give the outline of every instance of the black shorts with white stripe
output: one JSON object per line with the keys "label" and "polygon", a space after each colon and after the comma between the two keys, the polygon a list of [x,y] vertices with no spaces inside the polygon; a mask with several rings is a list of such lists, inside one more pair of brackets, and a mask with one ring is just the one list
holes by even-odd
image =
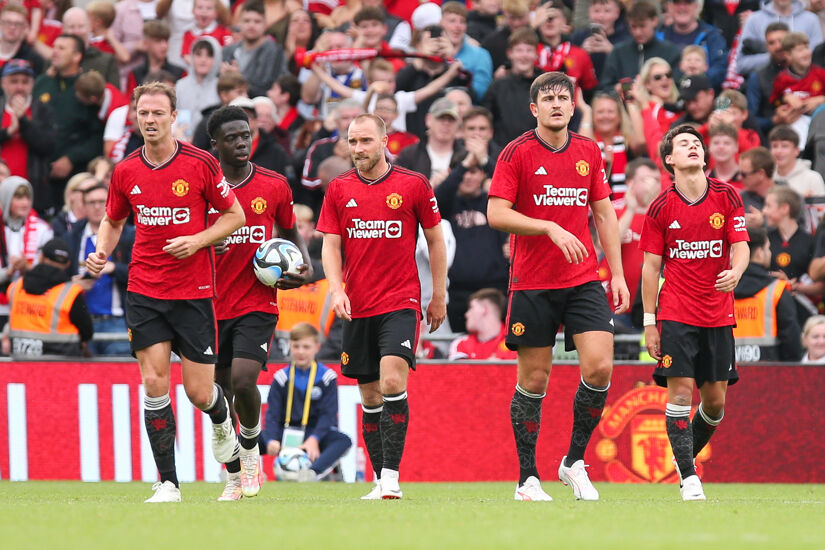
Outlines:
{"label": "black shorts with white stripe", "polygon": [[358,318],[343,322],[343,341],[341,359],[342,375],[357,379],[359,384],[363,384],[379,380],[381,358],[385,356],[398,356],[404,358],[412,369],[415,369],[415,352],[421,315],[418,310],[404,309],[370,317]]}

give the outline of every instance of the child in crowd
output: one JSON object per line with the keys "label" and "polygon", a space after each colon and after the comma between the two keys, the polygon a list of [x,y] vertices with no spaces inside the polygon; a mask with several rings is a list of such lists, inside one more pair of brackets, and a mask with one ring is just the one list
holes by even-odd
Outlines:
{"label": "child in crowd", "polygon": [[119,64],[125,64],[129,62],[131,58],[131,54],[126,48],[117,38],[111,27],[116,15],[114,4],[106,0],[95,0],[86,5],[86,11],[88,16],[91,36],[89,40],[89,46],[93,46],[103,52],[108,53],[114,56]]}
{"label": "child in crowd", "polygon": [[192,52],[191,51],[194,42],[200,37],[208,35],[216,39],[221,47],[227,46],[233,43],[233,37],[231,29],[221,24],[218,20],[218,16],[219,4],[218,0],[195,0],[193,6],[194,22],[195,26],[185,32],[182,41],[181,56],[187,65],[190,65]]}
{"label": "child in crowd", "polygon": [[738,139],[739,135],[736,128],[730,124],[721,122],[711,127],[709,133],[710,137],[708,147],[710,158],[708,176],[730,184],[738,190],[742,190],[741,176],[737,159],[739,150]]}
{"label": "child in crowd", "polygon": [[696,75],[707,74],[709,68],[707,58],[707,51],[701,46],[693,44],[685,47],[682,51],[679,65],[679,69],[683,75],[687,77]]}
{"label": "child in crowd", "polygon": [[741,92],[734,90],[724,90],[716,100],[715,109],[711,114],[707,123],[698,129],[705,139],[709,140],[710,134],[709,129],[720,123],[726,123],[734,126],[737,132],[738,147],[737,160],[740,153],[761,145],[761,137],[756,130],[743,127],[748,115],[747,99]]}
{"label": "child in crowd", "polygon": [[806,143],[812,113],[825,102],[825,68],[812,64],[812,52],[809,39],[803,32],[790,32],[782,39],[782,49],[786,54],[788,63],[785,69],[781,71],[774,81],[774,87],[769,101],[777,106],[777,114],[782,109],[788,110],[792,128],[798,133],[800,143]]}
{"label": "child in crowd", "polygon": [[825,196],[825,183],[819,173],[811,169],[811,164],[809,160],[799,159],[800,149],[800,141],[798,133],[790,126],[784,125],[778,125],[769,133],[769,146],[771,155],[775,163],[773,178],[778,184],[786,184],[796,191],[802,198]]}

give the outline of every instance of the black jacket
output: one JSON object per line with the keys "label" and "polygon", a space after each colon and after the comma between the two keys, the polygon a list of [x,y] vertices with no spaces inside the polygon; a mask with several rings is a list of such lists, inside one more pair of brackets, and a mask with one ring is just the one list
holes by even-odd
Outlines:
{"label": "black jacket", "polygon": [[680,77],[678,67],[681,54],[680,48],[668,41],[663,41],[653,38],[646,44],[640,45],[631,39],[616,45],[613,50],[608,56],[600,80],[601,89],[611,90],[621,78],[635,78],[639,73],[644,62],[653,57],[661,57],[669,63],[674,73],[674,78],[677,83]]}
{"label": "black jacket", "polygon": [[289,157],[287,153],[277,140],[271,134],[264,132],[259,132],[259,139],[257,147],[250,159],[254,163],[268,169],[276,172],[286,177],[287,166],[289,162]]}
{"label": "black jacket", "polygon": [[[42,295],[52,288],[69,280],[68,272],[47,264],[40,263],[24,274],[22,286],[26,293],[31,294]],[[84,295],[80,293],[73,303],[69,313],[70,321],[77,327],[82,342],[88,342],[92,337],[94,332],[92,320],[86,306]],[[66,351],[48,350],[44,349],[44,353],[51,353],[70,354]]]}
{"label": "black jacket", "polygon": [[530,109],[530,87],[535,77],[541,74],[541,70],[536,70],[533,76],[526,77],[512,73],[501,79],[495,79],[490,86],[481,104],[492,112],[494,123],[494,138],[495,142],[504,146],[528,130],[536,127],[536,120]]}
{"label": "black jacket", "polygon": [[18,59],[28,60],[32,66],[35,78],[41,74],[42,74],[45,69],[45,61],[29,44],[23,41],[15,54],[11,58]]}
{"label": "black jacket", "polygon": [[217,104],[206,108],[201,111],[202,117],[193,134],[192,140],[192,144],[199,148],[212,153],[211,139],[208,134],[207,129],[207,125],[209,117],[213,112],[223,106],[219,104]]}
{"label": "black jacket", "polygon": [[[427,150],[427,139],[422,139],[419,143],[405,148],[398,156],[395,163],[400,166],[420,173],[429,179],[432,174],[431,162]],[[450,167],[454,166],[462,161],[466,155],[462,140],[456,140],[454,147],[454,151],[450,161]]]}
{"label": "black jacket", "polygon": [[[397,90],[414,91],[423,87],[439,75],[431,75],[427,72],[419,70],[411,64],[399,70],[396,76],[396,82]],[[441,95],[436,95],[419,103],[416,111],[406,114],[406,130],[420,137],[426,136],[426,129],[425,118],[430,106]],[[460,74],[448,83],[447,87],[466,87],[472,98],[473,94],[471,84],[471,79]]]}

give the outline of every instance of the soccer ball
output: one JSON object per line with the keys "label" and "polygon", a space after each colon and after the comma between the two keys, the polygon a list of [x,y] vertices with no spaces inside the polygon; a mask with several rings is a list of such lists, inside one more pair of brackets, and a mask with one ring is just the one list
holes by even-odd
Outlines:
{"label": "soccer ball", "polygon": [[256,276],[261,283],[273,288],[284,272],[295,272],[299,264],[303,263],[303,257],[297,246],[290,241],[279,238],[275,238],[262,243],[257,250],[253,258],[253,268]]}
{"label": "soccer ball", "polygon": [[303,449],[295,447],[288,447],[281,450],[278,456],[274,462],[274,471],[276,479],[280,481],[298,481],[300,472],[309,469],[311,465],[311,461],[306,453]]}

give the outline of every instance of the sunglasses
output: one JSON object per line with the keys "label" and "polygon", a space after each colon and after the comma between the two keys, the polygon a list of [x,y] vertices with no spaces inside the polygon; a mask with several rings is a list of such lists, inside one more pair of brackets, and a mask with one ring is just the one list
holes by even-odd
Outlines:
{"label": "sunglasses", "polygon": [[664,78],[671,79],[674,73],[670,72],[666,72],[668,73],[664,73],[652,74],[650,75],[652,80],[656,81],[660,81]]}

